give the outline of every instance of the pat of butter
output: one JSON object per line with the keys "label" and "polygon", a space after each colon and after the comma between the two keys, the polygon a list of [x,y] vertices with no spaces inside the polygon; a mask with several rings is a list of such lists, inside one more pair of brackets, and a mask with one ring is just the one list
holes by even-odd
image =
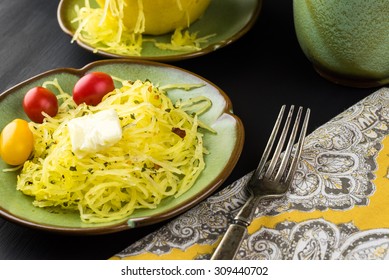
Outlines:
{"label": "pat of butter", "polygon": [[68,122],[68,126],[72,147],[72,151],[80,158],[81,158],[89,154],[98,152],[117,143],[122,137],[122,130],[117,112],[113,109],[108,109],[94,114],[83,116],[84,117],[75,118]]}

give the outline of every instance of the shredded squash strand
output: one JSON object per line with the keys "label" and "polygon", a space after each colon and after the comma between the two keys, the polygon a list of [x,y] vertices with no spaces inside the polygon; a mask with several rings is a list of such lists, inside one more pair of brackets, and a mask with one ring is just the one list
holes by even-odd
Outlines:
{"label": "shredded squash strand", "polygon": [[[56,80],[46,82],[44,86],[55,86],[59,91],[60,108],[56,117],[47,116],[42,124],[29,123],[34,135],[35,147],[33,158],[25,163],[17,181],[17,189],[35,198],[33,204],[38,207],[57,207],[79,211],[82,222],[91,223],[109,222],[127,217],[135,210],[142,208],[154,208],[165,198],[169,196],[179,197],[193,185],[205,166],[204,155],[207,151],[203,145],[202,134],[199,130],[200,125],[197,112],[193,113],[193,107],[187,102],[173,104],[165,92],[148,81],[144,82],[138,81],[133,82],[123,81],[123,86],[106,95],[98,106],[76,105],[69,94],[64,92]],[[73,154],[67,123],[74,118],[111,108],[115,109],[118,114],[123,133],[122,140],[100,152],[80,158]],[[204,108],[197,108],[201,104],[207,109],[211,104],[207,98],[202,97],[203,101],[197,99],[193,100],[197,111],[203,113]],[[188,106],[192,109],[190,114],[185,111]]]}

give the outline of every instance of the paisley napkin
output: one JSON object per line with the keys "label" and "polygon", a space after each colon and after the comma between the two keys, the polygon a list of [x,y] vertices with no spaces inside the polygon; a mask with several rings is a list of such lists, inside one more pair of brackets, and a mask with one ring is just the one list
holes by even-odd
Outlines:
{"label": "paisley napkin", "polygon": [[[262,201],[248,230],[248,233],[235,259],[254,259],[273,260],[300,259],[389,259],[389,94],[389,88],[382,88],[345,111],[307,136],[298,170],[291,189],[283,199]],[[243,177],[172,221],[155,232],[134,243],[115,255],[110,259],[209,259],[234,216],[247,198],[247,190],[243,187],[251,174]]]}

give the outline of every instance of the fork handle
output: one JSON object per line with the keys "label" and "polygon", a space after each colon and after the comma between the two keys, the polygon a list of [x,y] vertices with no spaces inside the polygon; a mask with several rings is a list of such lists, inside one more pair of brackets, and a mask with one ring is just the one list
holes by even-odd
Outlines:
{"label": "fork handle", "polygon": [[210,260],[233,260],[242,242],[243,238],[247,232],[247,226],[235,223],[229,226],[226,232],[216,250]]}

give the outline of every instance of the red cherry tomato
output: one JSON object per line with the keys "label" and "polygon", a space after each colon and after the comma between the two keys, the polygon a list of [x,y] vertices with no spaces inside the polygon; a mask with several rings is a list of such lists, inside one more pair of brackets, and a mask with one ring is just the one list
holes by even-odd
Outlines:
{"label": "red cherry tomato", "polygon": [[42,111],[53,117],[57,114],[58,110],[58,102],[57,98],[55,94],[49,90],[41,86],[37,86],[29,90],[25,95],[23,101],[23,107],[25,112],[29,118],[33,121],[37,123],[42,123],[45,115],[42,115]]}
{"label": "red cherry tomato", "polygon": [[108,93],[114,90],[115,88],[113,80],[111,76],[105,73],[101,72],[92,72],[85,75],[77,81],[73,89],[73,99],[77,105],[84,103],[95,106],[100,103],[103,97]]}

